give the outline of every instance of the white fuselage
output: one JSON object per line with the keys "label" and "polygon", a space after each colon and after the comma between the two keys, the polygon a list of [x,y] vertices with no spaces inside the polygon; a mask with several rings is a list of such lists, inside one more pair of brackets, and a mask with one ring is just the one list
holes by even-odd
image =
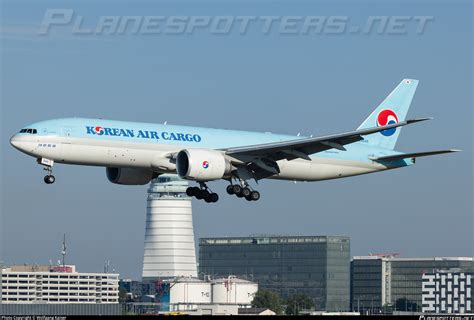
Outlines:
{"label": "white fuselage", "polygon": [[[160,140],[157,135],[151,139],[136,139],[103,135],[88,135],[82,134],[82,123],[76,124],[67,119],[67,125],[54,123],[53,129],[48,128],[48,121],[32,125],[37,128],[37,134],[20,133],[11,138],[11,142],[14,147],[35,158],[46,158],[58,163],[93,166],[148,169],[158,173],[176,173],[175,167],[169,160],[169,155],[185,148],[199,148],[220,149],[226,146],[224,142],[229,141],[229,147],[264,141],[279,141],[298,138],[292,136],[274,135],[266,133],[254,133],[239,131],[186,127],[172,127],[169,133],[160,127]],[[390,169],[386,166],[367,159],[373,150],[362,143],[356,143],[348,146],[347,151],[332,149],[319,153],[310,160],[297,159],[289,161],[285,160],[277,161],[281,173],[270,177],[276,179],[306,181],[312,181],[339,178]],[[169,136],[180,136],[171,130],[176,130],[197,132],[195,141],[170,141]],[[145,124],[129,123],[122,123],[121,126],[145,126]],[[79,120],[91,122],[104,122],[103,120],[85,119]]]}

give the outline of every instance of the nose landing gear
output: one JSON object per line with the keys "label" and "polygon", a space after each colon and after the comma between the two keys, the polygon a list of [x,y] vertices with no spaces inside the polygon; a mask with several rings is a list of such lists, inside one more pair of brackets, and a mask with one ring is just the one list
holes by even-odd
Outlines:
{"label": "nose landing gear", "polygon": [[55,181],[55,177],[56,176],[52,175],[54,162],[55,161],[51,160],[45,158],[41,158],[37,160],[38,164],[42,165],[45,167],[43,168],[47,173],[47,174],[44,178],[44,182],[47,184],[53,184]]}
{"label": "nose landing gear", "polygon": [[188,187],[186,191],[186,194],[191,197],[194,197],[199,200],[203,200],[208,203],[214,203],[218,201],[219,197],[217,193],[211,192],[210,192],[208,187],[207,186],[204,182],[200,182],[200,187]]}

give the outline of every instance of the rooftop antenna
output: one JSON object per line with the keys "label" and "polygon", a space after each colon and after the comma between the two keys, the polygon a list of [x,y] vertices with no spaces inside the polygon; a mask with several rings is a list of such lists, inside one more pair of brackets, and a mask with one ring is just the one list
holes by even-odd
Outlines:
{"label": "rooftop antenna", "polygon": [[104,264],[104,273],[109,273],[110,264],[110,260],[106,260]]}
{"label": "rooftop antenna", "polygon": [[62,266],[65,267],[65,257],[67,253],[66,248],[66,235],[65,233],[63,237],[62,250],[61,252],[62,256]]}

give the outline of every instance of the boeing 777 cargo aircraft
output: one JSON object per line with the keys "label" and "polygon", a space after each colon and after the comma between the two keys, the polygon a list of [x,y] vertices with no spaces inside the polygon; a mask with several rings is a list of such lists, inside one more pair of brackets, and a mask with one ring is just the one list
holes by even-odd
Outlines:
{"label": "boeing 777 cargo aircraft", "polygon": [[168,125],[79,118],[58,119],[39,122],[26,126],[11,138],[10,142],[17,149],[37,159],[48,173],[43,180],[48,184],[54,183],[55,178],[52,174],[53,164],[58,163],[106,167],[107,178],[113,183],[127,185],[144,185],[162,173],[177,173],[181,178],[198,182],[199,187],[189,187],[186,194],[210,202],[216,202],[219,196],[208,188],[207,182],[222,179],[230,181],[227,192],[251,201],[260,199],[260,193],[250,187],[249,181],[269,178],[296,181],[313,181],[340,178],[414,165],[416,157],[459,151],[448,150],[412,153],[403,153],[393,150],[402,126],[422,121],[428,118],[406,120],[407,113],[418,84],[418,80],[404,79],[355,131],[314,137],[303,137],[277,134]]}

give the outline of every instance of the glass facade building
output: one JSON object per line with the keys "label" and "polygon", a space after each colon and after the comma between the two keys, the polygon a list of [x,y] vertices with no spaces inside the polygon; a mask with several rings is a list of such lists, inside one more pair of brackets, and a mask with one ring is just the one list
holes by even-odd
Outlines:
{"label": "glass facade building", "polygon": [[224,277],[231,275],[257,282],[260,288],[271,290],[279,293],[282,298],[286,298],[296,293],[303,293],[311,297],[317,310],[340,311],[349,310],[350,304],[350,241],[349,237],[329,236],[254,236],[256,237],[214,238],[201,238],[199,244],[199,270],[201,276],[206,275],[213,277]]}
{"label": "glass facade building", "polygon": [[383,289],[382,280],[384,282],[382,268],[383,263],[382,259],[354,259],[351,263],[351,307],[353,311],[362,311],[370,308],[378,310],[381,309],[382,304]]}
{"label": "glass facade building", "polygon": [[372,256],[366,257],[355,257],[351,263],[351,309],[357,311],[363,311],[370,310],[377,312],[384,307],[388,307],[393,310],[421,312],[422,308],[422,290],[423,274],[430,273],[440,270],[456,269],[465,272],[472,272],[474,267],[473,259],[469,257],[445,257],[423,258],[403,258]]}

